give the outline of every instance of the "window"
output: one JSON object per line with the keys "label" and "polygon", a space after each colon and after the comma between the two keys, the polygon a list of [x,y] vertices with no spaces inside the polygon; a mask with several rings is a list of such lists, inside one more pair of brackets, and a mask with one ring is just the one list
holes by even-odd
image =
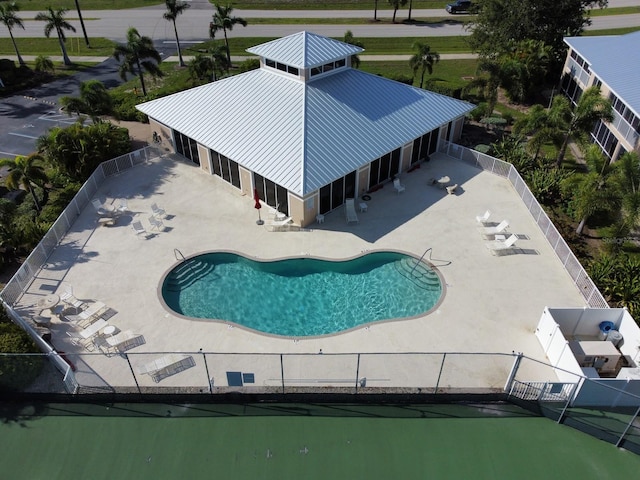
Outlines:
{"label": "window", "polygon": [[611,158],[618,144],[618,141],[614,135],[602,121],[598,121],[596,124],[592,134],[597,143],[599,144],[605,154],[610,158]]}
{"label": "window", "polygon": [[283,187],[274,183],[273,181],[269,180],[254,172],[253,174],[254,186],[257,189],[260,199],[272,207],[278,209],[278,211],[287,215],[289,214],[288,201],[288,191]]}
{"label": "window", "polygon": [[241,188],[240,182],[239,167],[236,162],[213,150],[210,151],[213,167],[213,173],[219,176],[223,179],[237,188]]}
{"label": "window", "polygon": [[370,163],[369,188],[371,188],[391,178],[395,175],[399,173],[400,163],[401,149],[399,148],[377,159]]}
{"label": "window", "polygon": [[200,165],[199,153],[196,141],[183,134],[179,132],[174,130],[175,148],[177,153],[191,160],[194,164]]}
{"label": "window", "polygon": [[321,188],[319,192],[319,203],[320,213],[323,214],[328,212],[338,207],[344,203],[346,198],[355,198],[356,194],[356,172],[354,171],[341,178],[336,180],[330,184]]}
{"label": "window", "polygon": [[265,59],[265,64],[270,67],[275,68],[275,63],[277,62],[273,61],[275,60]]}

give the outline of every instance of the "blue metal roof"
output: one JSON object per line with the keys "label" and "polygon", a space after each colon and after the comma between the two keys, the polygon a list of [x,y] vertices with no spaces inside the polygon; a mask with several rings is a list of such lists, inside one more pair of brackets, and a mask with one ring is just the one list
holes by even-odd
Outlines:
{"label": "blue metal roof", "polygon": [[636,115],[640,117],[640,31],[618,36],[572,37],[565,38],[565,42],[574,50],[587,61],[592,72],[618,96]]}
{"label": "blue metal roof", "polygon": [[329,62],[360,53],[364,49],[326,37],[304,31],[299,33],[291,35],[247,49],[246,51],[281,63],[303,69],[323,65]]}

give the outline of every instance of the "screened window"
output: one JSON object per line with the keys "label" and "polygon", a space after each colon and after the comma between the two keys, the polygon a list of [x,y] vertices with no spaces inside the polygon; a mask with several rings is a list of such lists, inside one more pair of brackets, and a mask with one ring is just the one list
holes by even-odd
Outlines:
{"label": "screened window", "polygon": [[371,162],[370,167],[369,189],[391,178],[395,175],[399,173],[400,167],[400,160],[401,150],[399,148]]}
{"label": "screened window", "polygon": [[259,196],[261,200],[285,215],[289,215],[288,197],[287,190],[283,187],[274,183],[273,181],[269,180],[254,172],[253,174],[254,186],[258,192]]}
{"label": "screened window", "polygon": [[174,130],[175,148],[177,153],[189,159],[194,163],[200,166],[199,154],[196,141],[183,134],[179,132]]}
{"label": "screened window", "polygon": [[210,150],[214,174],[219,176],[224,180],[237,188],[241,188],[240,181],[239,166],[236,162],[213,150]]}
{"label": "screened window", "polygon": [[336,180],[330,184],[321,188],[319,194],[319,203],[320,213],[324,214],[344,204],[346,198],[355,198],[356,186],[356,172],[354,171],[341,178]]}

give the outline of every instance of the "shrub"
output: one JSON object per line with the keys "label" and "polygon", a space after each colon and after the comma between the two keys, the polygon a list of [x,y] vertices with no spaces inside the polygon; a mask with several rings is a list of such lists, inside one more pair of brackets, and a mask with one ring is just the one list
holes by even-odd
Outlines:
{"label": "shrub", "polygon": [[408,85],[412,85],[413,83],[413,79],[411,76],[400,74],[396,74],[391,77],[391,79],[404,84]]}
{"label": "shrub", "polygon": [[472,119],[473,120],[477,122],[481,120],[485,115],[487,110],[487,104],[483,102],[479,103],[477,107],[472,110],[469,114],[469,115]]}
{"label": "shrub", "polygon": [[[0,355],[0,391],[19,391],[23,390],[31,384],[38,376],[43,366],[43,358],[40,356],[9,356]],[[19,327],[8,320],[7,315],[3,308],[1,317],[3,317],[0,321],[0,353],[13,353],[17,354],[32,353],[39,353],[38,348],[28,335]]]}

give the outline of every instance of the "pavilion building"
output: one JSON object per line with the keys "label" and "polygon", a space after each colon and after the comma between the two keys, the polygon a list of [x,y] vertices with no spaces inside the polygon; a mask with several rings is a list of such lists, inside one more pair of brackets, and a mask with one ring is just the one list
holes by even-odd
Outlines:
{"label": "pavilion building", "polygon": [[256,188],[262,201],[293,219],[296,224],[304,226],[314,221],[318,214],[324,214],[342,205],[347,198],[355,198],[398,175],[436,151],[442,140],[454,141],[460,137],[466,114],[474,108],[472,104],[351,68],[351,58],[364,50],[358,47],[308,32],[299,32],[246,50],[260,57],[260,68],[138,105],[138,109],[147,115],[153,130],[170,140],[176,152],[188,158],[207,173],[218,176],[251,197]]}

